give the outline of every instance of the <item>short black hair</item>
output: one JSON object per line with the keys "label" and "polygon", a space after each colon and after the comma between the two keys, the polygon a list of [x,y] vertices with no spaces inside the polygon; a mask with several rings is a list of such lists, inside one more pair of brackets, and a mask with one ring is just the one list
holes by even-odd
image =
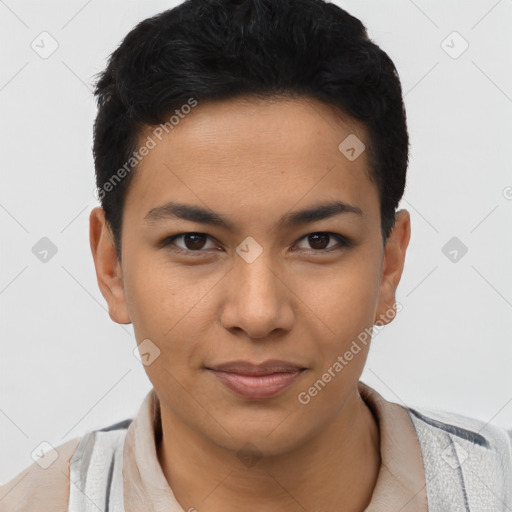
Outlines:
{"label": "short black hair", "polygon": [[137,162],[136,145],[142,129],[146,126],[169,125],[170,116],[187,105],[250,96],[266,99],[282,97],[302,97],[318,100],[362,122],[369,136],[368,152],[371,178],[377,185],[380,201],[381,229],[384,245],[394,225],[398,204],[404,192],[409,153],[409,141],[400,81],[397,70],[388,55],[369,39],[364,23],[336,5],[322,0],[186,0],[177,6],[138,23],[109,57],[106,68],[99,74],[95,87],[98,110],[94,125],[93,151],[98,195],[115,242],[117,258],[121,262],[121,236],[124,199]]}

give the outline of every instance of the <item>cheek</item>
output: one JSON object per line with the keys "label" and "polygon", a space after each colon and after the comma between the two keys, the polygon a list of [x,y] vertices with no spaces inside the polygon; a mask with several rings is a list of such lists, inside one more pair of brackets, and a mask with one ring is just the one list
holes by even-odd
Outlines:
{"label": "cheek", "polygon": [[375,282],[377,276],[367,264],[361,259],[358,264],[348,267],[326,282],[324,287],[315,287],[315,291],[310,294],[311,301],[309,305],[321,319],[322,328],[316,334],[313,350],[316,354],[318,364],[301,389],[302,395],[308,402],[308,415],[333,415],[340,410],[349,394],[359,379],[366,363],[371,341],[371,333],[378,296],[378,286]]}
{"label": "cheek", "polygon": [[207,337],[207,327],[211,326],[214,309],[212,302],[213,295],[211,291],[220,278],[216,275],[198,277],[198,268],[173,268],[169,265],[153,264],[151,265],[134,265],[126,274],[125,291],[128,308],[131,316],[136,339],[138,343],[145,339],[150,339],[160,350],[159,364],[171,371],[181,373],[191,363],[195,363],[196,359],[194,355],[203,339]]}
{"label": "cheek", "polygon": [[379,287],[379,266],[374,256],[360,253],[344,265],[338,267],[336,272],[320,286],[310,287],[312,291],[310,306],[322,320],[322,335],[318,330],[314,349],[320,363],[311,379],[313,383],[320,380],[329,382],[321,393],[323,397],[316,406],[321,407],[320,403],[342,403],[341,393],[359,379],[367,359],[371,341],[371,331],[378,301]]}
{"label": "cheek", "polygon": [[361,251],[356,254],[352,258],[333,268],[327,275],[310,277],[304,281],[306,285],[304,295],[307,299],[303,302],[325,323],[325,327],[340,340],[347,340],[369,325],[372,325],[378,301],[380,283],[379,274],[379,265],[374,256],[366,254]]}
{"label": "cheek", "polygon": [[153,337],[161,339],[163,335],[171,326],[174,318],[179,312],[176,306],[180,304],[176,296],[176,287],[167,281],[164,275],[147,268],[139,267],[126,273],[125,282],[125,294],[127,305],[138,340],[140,336],[145,337]]}
{"label": "cheek", "polygon": [[173,267],[168,263],[144,263],[150,259],[139,258],[139,260],[127,265],[125,285],[125,290],[127,305],[133,320],[134,328],[147,329],[157,338],[163,339],[172,327],[189,314],[205,293],[202,289],[207,286],[196,280],[187,271]]}

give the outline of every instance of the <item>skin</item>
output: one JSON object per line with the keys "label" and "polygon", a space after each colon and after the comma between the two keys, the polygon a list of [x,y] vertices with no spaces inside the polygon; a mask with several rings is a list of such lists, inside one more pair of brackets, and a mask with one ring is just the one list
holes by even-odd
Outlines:
{"label": "skin", "polygon": [[[298,401],[298,393],[308,390],[366,328],[391,321],[386,315],[395,303],[395,292],[402,274],[410,233],[410,218],[407,210],[399,210],[394,228],[384,247],[382,242],[378,192],[375,183],[369,179],[367,152],[350,162],[337,147],[352,132],[369,147],[365,126],[317,101],[304,99],[250,100],[241,99],[199,104],[141,161],[127,193],[122,234],[122,265],[117,261],[112,236],[100,207],[90,213],[90,239],[99,287],[108,304],[110,317],[119,324],[132,323],[138,344],[148,338],[162,351],[145,370],[160,400],[163,437],[156,449],[162,470],[182,508],[206,511],[339,511],[361,511],[369,504],[381,463],[379,426],[356,388],[371,344],[367,344],[306,406]],[[275,358],[295,362],[307,368],[287,391],[270,399],[252,400],[239,397],[220,383],[205,367],[237,359],[258,362]],[[147,211],[170,200],[206,207],[232,221],[235,231],[180,219],[168,219],[152,224],[143,221]],[[364,215],[346,213],[303,225],[286,226],[276,223],[284,214],[329,200],[340,200],[359,207]],[[250,264],[235,251],[248,235],[254,238],[264,251]],[[187,242],[183,236],[165,248],[158,245],[164,238],[181,233],[205,233],[210,236]],[[236,456],[249,441],[260,458],[250,467]],[[353,242],[346,248],[335,238],[308,239],[315,232],[339,233]],[[151,132],[150,128],[140,134],[141,145]],[[186,254],[173,251],[171,247],[182,248]]]}

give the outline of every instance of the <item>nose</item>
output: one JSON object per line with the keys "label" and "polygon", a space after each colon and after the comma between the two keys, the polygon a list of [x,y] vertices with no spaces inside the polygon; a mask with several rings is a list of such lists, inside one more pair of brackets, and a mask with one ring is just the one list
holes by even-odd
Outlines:
{"label": "nose", "polygon": [[243,332],[250,339],[265,339],[282,335],[291,330],[294,321],[293,300],[293,293],[285,283],[285,278],[283,274],[263,253],[254,261],[249,263],[240,258],[236,260],[233,268],[226,278],[226,297],[221,316],[221,322],[224,328],[236,333]]}

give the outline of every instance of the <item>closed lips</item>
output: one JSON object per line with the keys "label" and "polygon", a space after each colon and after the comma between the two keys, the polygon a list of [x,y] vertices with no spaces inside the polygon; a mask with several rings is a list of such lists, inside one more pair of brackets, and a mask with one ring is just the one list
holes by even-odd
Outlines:
{"label": "closed lips", "polygon": [[207,369],[211,370],[250,376],[267,375],[278,373],[296,373],[307,368],[297,364],[280,361],[271,360],[258,364],[245,361],[234,361],[208,367]]}

